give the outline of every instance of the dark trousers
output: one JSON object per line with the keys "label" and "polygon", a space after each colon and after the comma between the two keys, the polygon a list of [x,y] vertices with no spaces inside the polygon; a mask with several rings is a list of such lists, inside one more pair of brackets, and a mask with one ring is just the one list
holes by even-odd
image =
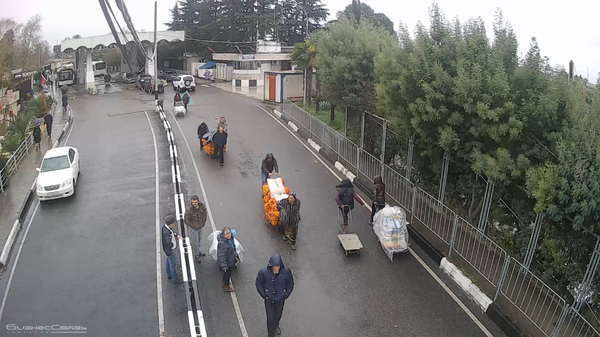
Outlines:
{"label": "dark trousers", "polygon": [[49,138],[50,136],[51,138],[52,127],[52,123],[46,123],[46,130]]}
{"label": "dark trousers", "polygon": [[265,304],[267,319],[267,324],[268,336],[271,337],[275,336],[275,331],[278,326],[279,328],[279,323],[282,316],[285,300],[283,300],[278,303],[274,303],[270,300],[265,300]]}
{"label": "dark trousers", "polygon": [[223,274],[222,280],[225,285],[229,285],[230,283],[231,276],[232,274],[233,268],[227,268],[229,269],[225,272]]}
{"label": "dark trousers", "polygon": [[372,204],[371,218],[371,222],[373,222],[374,217],[377,211],[378,211],[384,208],[385,207],[385,203],[378,203],[374,201]]}
{"label": "dark trousers", "polygon": [[215,149],[214,152],[215,156],[218,156],[220,160],[220,163],[223,164],[224,158],[223,152],[224,146],[225,145],[215,145]]}
{"label": "dark trousers", "polygon": [[341,210],[343,218],[343,224],[344,226],[348,226],[348,215],[350,211],[350,207],[346,205],[345,205],[343,206],[342,206]]}
{"label": "dark trousers", "polygon": [[187,113],[187,107],[188,103],[184,103],[184,107]]}

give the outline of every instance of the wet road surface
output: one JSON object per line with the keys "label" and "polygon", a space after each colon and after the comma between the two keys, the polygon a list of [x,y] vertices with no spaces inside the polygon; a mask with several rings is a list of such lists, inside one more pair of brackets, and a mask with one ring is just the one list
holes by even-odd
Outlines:
{"label": "wet road surface", "polygon": [[[201,85],[192,96],[195,103],[184,118],[177,118],[182,132],[169,112],[182,164],[183,190],[186,200],[194,193],[204,200],[194,164],[198,167],[215,223],[208,221],[202,235],[207,237],[213,228],[234,227],[245,250],[245,261],[233,275],[237,301],[248,337],[266,336],[264,305],[254,286],[256,275],[273,253],[280,253],[295,275],[295,291],[286,303],[281,326],[283,336],[484,336],[483,332],[436,282],[412,255],[399,255],[392,264],[381,249],[367,221],[370,212],[357,206],[351,228],[359,235],[365,248],[360,256],[345,257],[337,241],[337,212],[334,198],[337,179],[287,131],[254,104],[254,100]],[[9,264],[0,282],[0,293],[5,293],[10,278],[11,282],[0,322],[0,335],[9,335],[6,325],[76,325],[87,327],[87,336],[158,336],[159,321],[157,287],[157,263],[160,271],[164,326],[168,336],[189,336],[185,293],[181,287],[173,287],[166,280],[163,254],[156,260],[155,158],[151,128],[143,111],[147,110],[157,140],[159,168],[159,219],[174,213],[169,153],[164,131],[152,109],[153,96],[123,84],[119,91],[96,96],[79,95],[71,104],[75,113],[75,124],[67,145],[80,149],[82,173],[75,197],[44,203],[26,219],[31,224],[11,280],[17,249],[26,231],[20,232]],[[274,152],[287,186],[296,192],[302,203],[302,218],[296,252],[263,218],[263,201],[259,198],[261,162],[267,152]],[[208,254],[197,268],[199,288],[209,336],[243,336],[231,295],[221,292],[221,274]],[[200,153],[196,129],[203,120],[213,130],[220,116],[227,116],[229,136],[224,168]],[[448,284],[495,336],[503,336],[484,314],[452,285]],[[164,95],[166,109],[172,107],[173,90],[168,86]],[[446,280],[427,257],[424,261]],[[207,252],[209,243],[205,240],[203,250]],[[417,246],[413,245],[418,254],[425,256]],[[191,146],[191,157],[185,141]]]}

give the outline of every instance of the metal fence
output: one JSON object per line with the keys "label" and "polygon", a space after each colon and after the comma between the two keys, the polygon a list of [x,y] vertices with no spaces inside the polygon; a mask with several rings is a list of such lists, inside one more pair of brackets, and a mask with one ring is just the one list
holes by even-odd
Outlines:
{"label": "metal fence", "polygon": [[33,138],[32,133],[29,133],[25,139],[13,153],[6,163],[4,167],[0,172],[0,192],[4,192],[6,189],[11,179],[17,171],[18,166],[25,156],[28,154],[29,150],[33,144]]}
{"label": "metal fence", "polygon": [[[459,265],[464,262],[464,267],[473,269],[483,277],[493,290],[490,295],[494,300],[507,299],[500,305],[512,312],[519,312],[546,336],[600,337],[599,333],[592,325],[546,284],[481,231],[430,194],[417,187],[409,180],[387,165],[382,165],[381,161],[312,115],[286,99],[283,104],[283,114],[297,126],[301,132],[342,159],[356,172],[370,179],[383,173],[383,179],[386,185],[386,194],[397,203],[410,212],[412,223],[424,226],[439,239],[437,248],[446,252],[450,258],[454,252],[458,257],[455,262]],[[506,301],[510,307],[504,307]]]}
{"label": "metal fence", "polygon": [[504,266],[508,255],[504,249],[503,249],[488,237],[484,235],[475,227],[461,217],[457,217],[450,249],[449,255],[455,252],[485,278],[489,282],[495,287],[498,287]]}

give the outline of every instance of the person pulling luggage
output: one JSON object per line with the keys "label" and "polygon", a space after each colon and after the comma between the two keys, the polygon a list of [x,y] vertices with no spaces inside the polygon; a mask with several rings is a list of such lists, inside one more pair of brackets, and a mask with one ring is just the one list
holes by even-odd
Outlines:
{"label": "person pulling luggage", "polygon": [[354,209],[354,200],[358,201],[364,208],[364,203],[357,194],[352,183],[349,179],[343,179],[341,183],[336,186],[337,190],[336,198],[335,199],[341,212],[342,212],[343,220],[344,233],[348,234],[348,215],[350,211]]}

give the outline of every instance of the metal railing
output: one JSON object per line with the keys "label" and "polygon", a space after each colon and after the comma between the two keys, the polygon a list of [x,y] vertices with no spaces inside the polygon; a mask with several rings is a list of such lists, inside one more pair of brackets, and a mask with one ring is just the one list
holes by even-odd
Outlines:
{"label": "metal railing", "polygon": [[443,240],[446,244],[450,245],[450,244],[455,223],[456,213],[432,196],[420,188],[416,188],[414,195],[415,200],[412,213],[413,219],[417,219],[422,224],[432,231],[436,236]]}
{"label": "metal railing", "polygon": [[449,255],[455,252],[485,278],[489,282],[495,287],[498,287],[508,253],[488,237],[484,235],[475,227],[461,217],[457,217],[453,237],[451,242]]}
{"label": "metal railing", "polygon": [[13,152],[11,156],[7,161],[5,165],[1,171],[0,169],[0,192],[4,192],[6,189],[11,179],[17,171],[18,166],[25,156],[28,154],[29,150],[33,144],[33,138],[32,133],[29,133],[25,139],[21,143],[17,149]]}
{"label": "metal railing", "polygon": [[[464,262],[463,267],[475,269],[494,289],[493,300],[500,301],[500,296],[507,300],[500,303],[503,308],[521,313],[546,336],[600,337],[597,330],[559,295],[524,266],[511,256],[490,238],[437,199],[418,187],[412,182],[387,165],[382,165],[381,161],[317,118],[286,99],[283,104],[283,115],[294,123],[302,133],[335,153],[339,158],[344,160],[360,178],[359,173],[370,179],[382,173],[388,196],[411,213],[411,222],[421,224],[430,230],[440,241],[437,248],[447,252],[449,257],[454,253],[459,256],[455,262],[459,265]],[[511,308],[503,307],[509,303]]]}

